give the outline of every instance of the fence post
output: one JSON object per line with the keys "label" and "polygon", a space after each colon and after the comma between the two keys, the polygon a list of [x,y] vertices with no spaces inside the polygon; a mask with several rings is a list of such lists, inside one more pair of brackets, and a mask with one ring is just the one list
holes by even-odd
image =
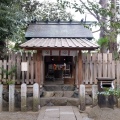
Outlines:
{"label": "fence post", "polygon": [[15,96],[14,98],[15,90],[15,85],[11,84],[13,85],[9,85],[9,111],[12,112],[14,111],[15,101]]}
{"label": "fence post", "polygon": [[81,83],[79,91],[80,99],[80,110],[84,111],[86,107],[85,106],[85,85],[82,85]]}
{"label": "fence post", "polygon": [[2,95],[3,91],[3,86],[4,85],[0,84],[0,112],[2,112],[3,99]]}
{"label": "fence post", "polygon": [[96,85],[92,85],[92,106],[96,106],[98,101],[97,94],[98,90],[98,86]]}
{"label": "fence post", "polygon": [[21,86],[21,111],[25,112],[26,110],[26,105],[27,101],[26,103],[27,91],[27,86],[24,82]]}
{"label": "fence post", "polygon": [[35,83],[33,86],[33,111],[38,111],[39,105],[39,96],[40,98],[39,93],[39,87],[38,83]]}

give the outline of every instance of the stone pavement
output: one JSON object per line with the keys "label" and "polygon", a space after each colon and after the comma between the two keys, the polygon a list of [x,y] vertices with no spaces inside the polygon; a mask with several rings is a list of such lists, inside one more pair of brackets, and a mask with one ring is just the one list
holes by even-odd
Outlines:
{"label": "stone pavement", "polygon": [[42,107],[39,113],[38,119],[36,120],[94,120],[89,118],[88,117],[86,113],[80,113],[78,108],[73,106],[48,106],[50,107],[46,106],[44,107]]}

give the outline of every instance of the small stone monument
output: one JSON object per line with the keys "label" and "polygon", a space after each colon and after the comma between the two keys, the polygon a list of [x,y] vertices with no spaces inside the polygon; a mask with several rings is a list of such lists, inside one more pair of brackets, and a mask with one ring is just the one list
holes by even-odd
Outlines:
{"label": "small stone monument", "polygon": [[0,84],[0,112],[2,112],[2,108],[3,100],[2,94],[3,90],[3,86],[4,85]]}
{"label": "small stone monument", "polygon": [[15,91],[15,86],[16,85],[13,84],[9,85],[9,112],[14,112],[15,100],[15,95],[14,97]]}
{"label": "small stone monument", "polygon": [[85,85],[80,85],[79,93],[80,95],[80,110],[84,111],[85,109]]}
{"label": "small stone monument", "polygon": [[39,87],[38,83],[35,83],[33,86],[33,111],[38,111],[39,107],[39,96],[40,98],[39,93]]}
{"label": "small stone monument", "polygon": [[24,111],[25,113],[26,109],[26,103],[27,91],[27,87],[25,83],[24,82],[21,86],[21,111]]}

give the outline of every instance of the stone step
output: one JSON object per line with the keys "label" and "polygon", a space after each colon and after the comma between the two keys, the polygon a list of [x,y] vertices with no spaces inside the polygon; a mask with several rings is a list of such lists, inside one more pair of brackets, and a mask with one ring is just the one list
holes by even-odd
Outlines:
{"label": "stone step", "polygon": [[78,98],[74,98],[62,97],[46,97],[48,98],[43,97],[41,98],[40,99],[40,105],[41,107],[46,106],[77,106],[78,107],[80,103],[78,102],[80,102]]}
{"label": "stone step", "polygon": [[41,97],[68,97],[71,98],[69,97],[78,98],[78,91],[44,91],[44,92]]}
{"label": "stone step", "polygon": [[47,91],[74,91],[75,90],[75,86],[73,85],[44,85],[44,89]]}
{"label": "stone step", "polygon": [[[69,105],[78,106],[79,104],[79,99],[78,101],[79,97],[78,91],[44,91],[43,95],[39,98],[41,99],[40,102],[41,106],[54,106],[59,105],[57,106],[62,105],[62,106],[65,105]],[[89,95],[85,95],[85,101],[86,105],[92,105],[92,99]]]}

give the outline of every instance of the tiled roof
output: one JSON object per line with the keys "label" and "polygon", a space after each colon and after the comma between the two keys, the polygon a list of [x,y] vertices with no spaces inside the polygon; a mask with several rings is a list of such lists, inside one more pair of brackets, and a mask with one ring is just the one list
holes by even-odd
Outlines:
{"label": "tiled roof", "polygon": [[77,49],[75,50],[79,49],[84,50],[90,50],[88,49],[92,50],[97,49],[99,46],[94,43],[93,44],[90,40],[84,39],[78,39],[60,38],[62,39],[56,38],[32,38],[32,39],[20,45],[20,47],[28,49]]}
{"label": "tiled roof", "polygon": [[75,23],[74,22],[68,23],[63,23],[59,22],[61,23],[33,23],[29,25],[25,34],[26,39],[37,38],[83,38],[92,39],[93,37],[92,33],[88,28],[84,27],[84,25],[79,22]]}

